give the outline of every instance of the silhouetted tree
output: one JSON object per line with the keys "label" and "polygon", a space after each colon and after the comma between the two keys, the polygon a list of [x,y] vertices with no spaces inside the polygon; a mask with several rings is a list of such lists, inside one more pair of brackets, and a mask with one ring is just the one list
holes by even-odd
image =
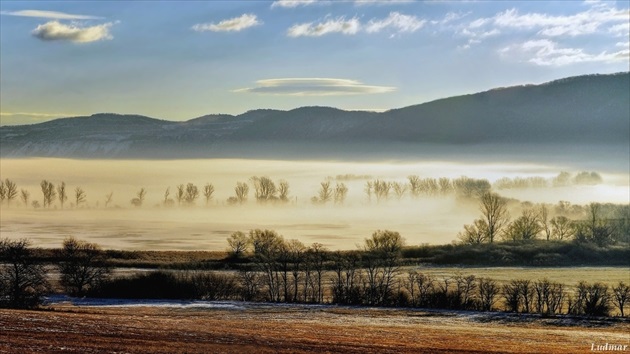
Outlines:
{"label": "silhouetted tree", "polygon": [[275,184],[269,177],[264,176],[262,177],[254,176],[249,179],[254,187],[256,200],[260,203],[268,203],[266,202],[277,200],[277,195],[278,191]]}
{"label": "silhouetted tree", "polygon": [[344,183],[337,183],[333,194],[334,203],[337,204],[344,204],[348,191],[348,189]]}
{"label": "silhouetted tree", "polygon": [[488,225],[486,221],[482,219],[476,219],[472,225],[464,225],[464,231],[458,234],[458,238],[465,244],[479,244],[488,241]]}
{"label": "silhouetted tree", "polygon": [[278,192],[279,196],[278,197],[280,201],[285,203],[289,201],[289,184],[288,182],[284,180],[280,180],[278,186]]}
{"label": "silhouetted tree", "polygon": [[143,203],[147,192],[146,192],[145,188],[141,188],[138,192],[136,197],[131,200],[131,204],[136,207],[141,207]]}
{"label": "silhouetted tree", "polygon": [[364,192],[365,192],[367,196],[368,202],[371,202],[373,191],[373,185],[372,181],[366,181],[365,187],[364,188]]}
{"label": "silhouetted tree", "polygon": [[81,204],[85,202],[86,200],[86,194],[84,190],[80,187],[76,187],[75,190],[75,204],[77,208],[79,208]]}
{"label": "silhouetted tree", "polygon": [[40,184],[43,196],[43,207],[45,208],[50,207],[56,197],[56,194],[54,186],[52,183],[46,180],[43,180]]}
{"label": "silhouetted tree", "polygon": [[262,273],[267,289],[269,301],[281,301],[281,285],[280,270],[278,262],[278,257],[284,246],[284,239],[273,230],[264,230],[257,229],[249,231],[249,241],[253,249],[253,258],[258,270]]}
{"label": "silhouetted tree", "polygon": [[236,201],[240,204],[246,203],[248,196],[249,191],[249,187],[246,183],[242,182],[237,182],[237,184],[235,188]]}
{"label": "silhouetted tree", "polygon": [[376,179],[378,180],[373,181],[373,188],[374,194],[378,202],[384,201],[389,199],[389,194],[392,186],[391,183],[381,180]]}
{"label": "silhouetted tree", "polygon": [[237,259],[242,257],[246,253],[249,246],[249,240],[246,234],[240,231],[238,231],[233,233],[229,236],[227,240],[229,247],[229,252],[230,256]]}
{"label": "silhouetted tree", "polygon": [[495,193],[486,192],[480,197],[480,210],[487,225],[487,239],[492,244],[495,238],[506,225],[509,220],[509,215],[507,209],[507,201],[502,197]]}
{"label": "silhouetted tree", "polygon": [[496,297],[500,294],[500,288],[496,281],[488,278],[478,278],[477,283],[478,292],[480,309],[483,311],[491,311],[496,301]]}
{"label": "silhouetted tree", "polygon": [[399,182],[392,182],[392,184],[391,184],[397,199],[400,200],[403,198],[407,190],[407,186],[405,183]]}
{"label": "silhouetted tree", "polygon": [[4,182],[5,181],[0,180],[0,205],[3,203],[6,198],[6,192],[7,194],[6,186]]}
{"label": "silhouetted tree", "polygon": [[108,278],[111,273],[111,269],[105,264],[105,257],[99,246],[96,244],[78,240],[70,236],[64,240],[60,255],[61,260],[59,268],[61,275],[60,282],[71,295],[80,296],[97,287]]}
{"label": "silhouetted tree", "polygon": [[179,207],[184,200],[185,196],[185,186],[182,184],[181,184],[177,186],[176,199]]}
{"label": "silhouetted tree", "polygon": [[188,183],[185,190],[184,201],[186,205],[190,206],[194,205],[195,201],[199,196],[199,192],[198,187],[193,184],[194,183]]}
{"label": "silhouetted tree", "polygon": [[40,264],[36,264],[29,248],[30,243],[27,239],[16,240],[2,239],[0,242],[0,306],[16,308],[29,308],[34,307],[40,304],[44,295],[50,288],[46,278],[46,269]]}
{"label": "silhouetted tree", "polygon": [[106,209],[113,200],[113,192],[109,192],[111,193],[106,194],[105,199],[105,207]]}
{"label": "silhouetted tree", "polygon": [[204,187],[204,194],[206,205],[208,205],[211,200],[212,200],[215,189],[213,185],[211,183],[207,183]]}
{"label": "silhouetted tree", "polygon": [[572,221],[565,216],[555,216],[550,222],[552,229],[552,235],[555,239],[560,240],[566,240],[571,238],[575,234],[575,230],[573,226]]}
{"label": "silhouetted tree", "polygon": [[30,193],[28,190],[22,189],[21,188],[20,195],[21,199],[25,207],[28,207],[29,197],[30,199]]}
{"label": "silhouetted tree", "polygon": [[398,232],[386,230],[378,230],[372,234],[372,237],[365,240],[364,248],[364,263],[368,285],[367,302],[372,305],[381,304],[389,304],[392,288],[393,281],[399,273],[399,264],[404,240]]}
{"label": "silhouetted tree", "polygon": [[538,220],[538,214],[532,209],[527,209],[522,212],[522,215],[513,222],[507,226],[504,235],[504,239],[511,241],[526,241],[535,239],[538,234],[542,229],[542,228]]}
{"label": "silhouetted tree", "polygon": [[630,298],[630,286],[623,282],[619,282],[617,286],[613,287],[613,299],[615,306],[619,309],[621,317],[624,317],[624,307]]}
{"label": "silhouetted tree", "polygon": [[7,178],[4,183],[5,188],[6,192],[7,206],[10,206],[11,201],[15,199],[17,197],[18,193],[17,187],[16,183],[15,183]]}
{"label": "silhouetted tree", "polygon": [[538,211],[538,219],[540,224],[541,230],[544,234],[546,240],[549,241],[551,237],[552,232],[551,227],[551,222],[549,216],[549,211],[548,207],[544,204],[541,204]]}
{"label": "silhouetted tree", "polygon": [[66,187],[65,182],[62,181],[57,187],[57,193],[61,208],[62,210],[63,208],[64,204],[67,199]]}

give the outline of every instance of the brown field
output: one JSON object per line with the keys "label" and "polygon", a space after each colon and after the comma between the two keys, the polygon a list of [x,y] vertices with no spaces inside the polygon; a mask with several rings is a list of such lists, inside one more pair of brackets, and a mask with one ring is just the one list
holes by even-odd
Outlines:
{"label": "brown field", "polygon": [[630,345],[630,323],[612,319],[605,322],[563,319],[546,319],[496,313],[492,314],[411,311],[413,310],[355,308],[323,306],[274,305],[232,303],[214,308],[175,307],[79,307],[68,304],[57,304],[45,311],[0,310],[0,353],[328,353],[575,353],[591,353],[591,345],[617,344]]}

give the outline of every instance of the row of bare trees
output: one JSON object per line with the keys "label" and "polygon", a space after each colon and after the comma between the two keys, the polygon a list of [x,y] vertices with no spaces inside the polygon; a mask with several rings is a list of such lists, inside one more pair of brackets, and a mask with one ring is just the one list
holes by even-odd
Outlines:
{"label": "row of bare trees", "polygon": [[573,239],[579,242],[591,242],[601,246],[606,246],[617,241],[628,241],[630,234],[630,205],[616,206],[616,217],[606,217],[604,212],[605,206],[599,203],[590,203],[586,208],[586,217],[578,220],[572,220],[563,215],[551,217],[549,207],[543,204],[536,207],[528,207],[523,209],[520,216],[511,221],[508,209],[508,200],[495,193],[483,193],[479,199],[479,208],[482,215],[471,224],[464,225],[464,229],[457,237],[464,243],[472,244],[485,243],[492,243],[500,237],[506,241],[529,241],[537,238],[563,240]]}

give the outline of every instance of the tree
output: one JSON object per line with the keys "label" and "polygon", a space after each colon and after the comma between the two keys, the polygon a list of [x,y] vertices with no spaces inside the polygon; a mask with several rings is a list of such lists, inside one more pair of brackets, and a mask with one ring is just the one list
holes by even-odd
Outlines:
{"label": "tree", "polygon": [[630,286],[623,282],[619,282],[618,286],[613,287],[613,301],[616,307],[619,309],[621,317],[624,317],[624,307],[630,298]]}
{"label": "tree", "polygon": [[527,209],[523,211],[522,215],[513,222],[507,226],[504,236],[505,239],[511,241],[526,241],[535,239],[538,234],[542,229],[541,225],[539,224],[538,215],[533,209]]}
{"label": "tree", "polygon": [[16,198],[18,194],[17,185],[12,181],[7,178],[4,183],[6,191],[7,206],[9,206],[12,200]]}
{"label": "tree", "polygon": [[96,244],[78,240],[70,236],[64,240],[60,254],[61,262],[59,267],[61,275],[60,282],[71,295],[80,296],[97,287],[111,274],[111,269],[105,263],[105,257],[99,246]]}
{"label": "tree", "polygon": [[75,190],[75,205],[78,209],[80,206],[80,205],[86,201],[86,194],[84,190],[80,187],[76,187]]}
{"label": "tree", "polygon": [[249,232],[249,241],[253,249],[253,259],[259,271],[263,274],[263,278],[267,288],[269,301],[281,301],[281,285],[280,270],[278,260],[279,256],[285,245],[284,238],[272,230],[264,230],[256,229]]}
{"label": "tree", "polygon": [[565,216],[555,216],[550,222],[552,229],[552,235],[555,239],[560,240],[566,240],[570,238],[575,234],[575,230],[570,219]]}
{"label": "tree", "polygon": [[344,183],[337,183],[333,194],[334,203],[337,204],[344,204],[348,191],[348,189]]}
{"label": "tree", "polygon": [[400,200],[402,199],[407,190],[407,186],[405,183],[399,182],[392,182],[391,184],[397,199]]}
{"label": "tree", "polygon": [[276,186],[274,182],[268,177],[264,176],[262,177],[254,176],[250,178],[250,180],[254,187],[256,200],[260,203],[266,203],[270,201],[274,201],[278,199],[277,196],[278,191]]}
{"label": "tree", "polygon": [[111,193],[106,194],[105,199],[105,207],[106,209],[113,200],[113,192],[109,192]]}
{"label": "tree", "polygon": [[366,181],[366,183],[364,189],[364,190],[367,195],[368,202],[371,202],[371,200],[373,192],[373,185],[372,181]]}
{"label": "tree", "polygon": [[509,215],[507,209],[507,201],[502,197],[495,193],[487,192],[482,195],[480,199],[480,210],[482,213],[484,219],[488,226],[487,231],[487,238],[490,243],[492,243],[501,230],[505,227],[509,220]]}
{"label": "tree", "polygon": [[242,204],[246,202],[248,197],[249,187],[246,183],[242,182],[237,182],[237,184],[235,188],[236,201],[240,204]]}
{"label": "tree", "polygon": [[391,293],[393,281],[399,273],[399,263],[403,246],[405,242],[401,235],[397,232],[386,230],[378,230],[372,234],[372,237],[365,240],[364,248],[365,254],[365,268],[367,273],[368,289],[367,299],[368,304],[375,305],[389,304],[391,297]]}
{"label": "tree", "polygon": [[206,206],[208,205],[210,201],[213,197],[213,192],[214,194],[215,189],[213,185],[209,183],[207,183],[204,187],[204,191],[203,193],[205,198]]}
{"label": "tree", "polygon": [[7,194],[6,186],[4,182],[5,181],[0,180],[0,205],[3,203],[6,198],[6,192]]}
{"label": "tree", "polygon": [[478,244],[483,243],[487,241],[488,233],[488,225],[486,221],[482,219],[476,219],[472,225],[464,225],[464,231],[459,233],[458,237],[463,243],[468,244]]}
{"label": "tree", "polygon": [[376,179],[373,183],[373,187],[374,195],[376,196],[377,202],[379,202],[384,201],[389,199],[389,195],[392,185],[391,183],[381,180]]}
{"label": "tree", "polygon": [[63,209],[64,204],[67,199],[66,186],[65,182],[62,181],[57,187],[57,193],[60,204],[61,205],[61,209]]}
{"label": "tree", "polygon": [[48,292],[50,288],[46,276],[46,269],[42,265],[35,263],[34,259],[29,248],[30,242],[25,239],[17,240],[1,239],[0,244],[0,305],[15,308],[28,308],[35,307],[40,304],[43,298],[44,294]]}
{"label": "tree", "polygon": [[410,188],[410,192],[413,198],[415,198],[419,197],[420,193],[420,177],[416,175],[409,175],[408,178]]}
{"label": "tree", "polygon": [[491,311],[496,301],[496,297],[500,292],[500,288],[496,281],[488,278],[478,278],[477,284],[479,299],[479,303],[481,311]]}
{"label": "tree", "polygon": [[233,233],[229,236],[227,240],[229,247],[229,252],[231,257],[238,259],[242,257],[246,253],[249,246],[249,240],[246,234],[240,231],[238,231]]}
{"label": "tree", "polygon": [[50,207],[56,197],[56,194],[54,186],[52,183],[46,180],[43,180],[40,184],[43,196],[43,207],[45,208]]}
{"label": "tree", "polygon": [[25,207],[28,207],[28,202],[30,197],[30,193],[28,190],[22,189],[21,188],[20,195],[21,199]]}
{"label": "tree", "polygon": [[141,207],[144,201],[146,195],[146,191],[145,188],[141,188],[138,192],[136,197],[131,200],[131,204],[136,207]]}
{"label": "tree", "polygon": [[185,192],[185,186],[182,184],[181,184],[177,186],[176,199],[179,207],[181,204],[183,200],[184,202]]}
{"label": "tree", "polygon": [[552,232],[551,230],[551,226],[549,218],[549,211],[548,207],[544,204],[542,204],[539,209],[538,214],[541,230],[543,232],[546,239],[548,241],[550,240]]}
{"label": "tree", "polygon": [[447,195],[453,192],[454,188],[450,179],[449,178],[441,177],[443,178],[439,178],[438,183],[440,187],[440,194],[445,195]]}
{"label": "tree", "polygon": [[587,210],[588,212],[588,228],[590,232],[590,240],[601,247],[606,246],[612,243],[614,231],[611,225],[603,218],[603,206],[599,203],[590,203]]}
{"label": "tree", "polygon": [[317,196],[312,198],[313,203],[318,204],[325,204],[330,201],[333,197],[334,192],[330,186],[330,181],[320,182],[320,188]]}
{"label": "tree", "polygon": [[194,205],[195,201],[199,196],[199,191],[197,186],[196,186],[192,183],[188,183],[186,186],[185,192],[184,199],[185,204],[190,206]]}
{"label": "tree", "polygon": [[280,180],[279,183],[278,191],[279,195],[279,200],[285,203],[288,202],[289,198],[288,199],[289,191],[289,184],[288,182],[284,180]]}

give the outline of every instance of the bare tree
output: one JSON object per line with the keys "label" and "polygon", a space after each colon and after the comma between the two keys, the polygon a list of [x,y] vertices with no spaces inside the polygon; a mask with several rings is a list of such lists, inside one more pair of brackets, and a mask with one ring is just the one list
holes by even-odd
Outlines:
{"label": "bare tree", "polygon": [[289,184],[288,182],[284,180],[280,180],[279,182],[278,191],[279,197],[278,195],[279,200],[286,203],[290,199],[288,198],[289,192]]}
{"label": "bare tree", "polygon": [[17,197],[18,193],[17,184],[7,178],[5,181],[6,195],[7,202],[7,206],[9,206],[12,200],[13,200]]}
{"label": "bare tree", "polygon": [[109,192],[111,193],[106,194],[105,199],[105,207],[106,209],[113,200],[113,192]]}
{"label": "bare tree", "polygon": [[449,178],[441,177],[443,178],[439,178],[438,183],[440,187],[440,194],[445,195],[447,195],[453,192],[454,190],[453,184]]}
{"label": "bare tree", "polygon": [[246,202],[248,197],[249,189],[249,185],[248,187],[247,183],[241,182],[237,182],[237,184],[235,188],[235,192],[237,203],[242,204]]}
{"label": "bare tree", "polygon": [[407,184],[400,182],[392,182],[391,184],[392,186],[397,199],[400,200],[403,198],[407,190]]}
{"label": "bare tree", "polygon": [[337,183],[335,188],[334,190],[334,194],[333,198],[335,204],[344,204],[348,191],[348,189],[344,183]]}
{"label": "bare tree", "polygon": [[365,192],[367,196],[368,202],[371,202],[372,197],[373,193],[373,185],[372,181],[366,181],[366,183],[364,189]]}
{"label": "bare tree", "polygon": [[480,306],[481,311],[491,311],[496,301],[496,297],[500,294],[500,288],[496,281],[488,278],[478,278],[478,284],[477,284]]}
{"label": "bare tree", "polygon": [[206,207],[212,199],[213,198],[213,194],[215,190],[214,186],[210,183],[207,183],[204,187],[204,192],[203,192],[205,199]]}
{"label": "bare tree", "polygon": [[0,258],[4,261],[0,265],[0,306],[6,306],[16,308],[29,308],[34,307],[40,304],[45,293],[49,291],[50,287],[46,279],[46,269],[41,264],[37,264],[29,248],[30,242],[25,239],[16,240],[2,239],[0,242]]}
{"label": "bare tree", "polygon": [[6,186],[4,182],[5,181],[0,180],[0,205],[3,203],[6,198],[6,192],[7,194]]}
{"label": "bare tree", "polygon": [[551,229],[551,222],[549,216],[549,211],[548,207],[544,204],[541,204],[539,209],[538,212],[538,218],[540,223],[541,229],[547,241],[549,241],[551,237],[552,232]]}
{"label": "bare tree", "polygon": [[377,305],[386,305],[390,303],[393,280],[397,277],[399,270],[401,253],[405,242],[401,235],[397,232],[386,230],[378,230],[372,234],[372,237],[365,240],[364,250],[365,254],[364,264],[367,275],[368,288],[367,298],[368,304]]}
{"label": "bare tree", "polygon": [[262,177],[254,176],[249,179],[254,187],[256,200],[260,203],[264,203],[277,200],[277,195],[278,191],[276,186],[274,182],[268,177],[264,176]]}
{"label": "bare tree", "polygon": [[532,209],[527,209],[523,211],[522,215],[513,222],[507,226],[506,232],[504,234],[504,238],[510,241],[526,241],[535,239],[542,229],[540,222],[539,224],[538,214]]}
{"label": "bare tree", "polygon": [[197,186],[196,186],[192,183],[188,183],[186,186],[184,198],[185,204],[190,206],[194,205],[195,201],[199,196],[199,191]]}
{"label": "bare tree", "polygon": [[30,199],[30,193],[28,190],[22,189],[21,188],[20,195],[21,199],[25,207],[28,207],[29,197]]}
{"label": "bare tree", "polygon": [[60,252],[61,263],[59,268],[61,275],[60,282],[70,294],[78,296],[84,295],[88,291],[96,287],[104,281],[111,273],[111,269],[105,262],[105,257],[100,247],[96,244],[78,240],[72,237],[64,239],[62,250]]}
{"label": "bare tree", "polygon": [[465,244],[478,244],[483,243],[487,241],[488,233],[488,225],[486,221],[482,219],[476,219],[472,225],[464,225],[464,231],[458,234],[458,238]]}
{"label": "bare tree", "polygon": [[45,208],[50,207],[56,197],[56,192],[53,184],[47,180],[43,180],[40,184],[43,196],[43,207]]}
{"label": "bare tree", "polygon": [[381,180],[376,179],[373,183],[373,188],[375,197],[376,195],[377,202],[379,202],[384,201],[389,199],[389,194],[392,186],[391,183]]}
{"label": "bare tree", "polygon": [[65,182],[62,181],[57,187],[57,193],[58,197],[61,207],[61,209],[63,209],[65,201],[67,200],[66,186]]}
{"label": "bare tree", "polygon": [[136,207],[141,207],[144,201],[146,195],[146,191],[145,188],[141,188],[138,192],[136,197],[131,200],[131,204]]}
{"label": "bare tree", "polygon": [[552,227],[552,234],[555,239],[560,240],[565,240],[570,238],[575,234],[575,230],[570,219],[565,216],[557,216],[550,220],[550,224]]}
{"label": "bare tree", "polygon": [[75,205],[78,209],[80,206],[80,205],[86,201],[86,194],[84,190],[80,187],[76,187],[75,190]]}
{"label": "bare tree", "polygon": [[179,207],[184,200],[185,196],[185,186],[182,184],[181,184],[177,186],[176,198],[178,205]]}
{"label": "bare tree", "polygon": [[624,317],[624,307],[630,298],[630,286],[623,282],[619,282],[617,286],[613,287],[613,301],[616,307],[619,309],[621,317]]}
{"label": "bare tree", "polygon": [[490,243],[492,243],[501,230],[505,227],[509,220],[509,215],[507,209],[507,201],[502,197],[495,193],[486,192],[482,195],[480,201],[480,211],[482,212],[483,218],[488,226],[487,231],[487,238]]}
{"label": "bare tree", "polygon": [[420,177],[416,175],[409,175],[408,178],[410,188],[410,192],[413,198],[415,198],[419,197],[420,193],[420,183],[421,185]]}
{"label": "bare tree", "polygon": [[237,259],[242,257],[246,253],[249,246],[249,240],[246,234],[240,231],[238,231],[231,234],[227,241],[230,249],[229,250],[230,256]]}

